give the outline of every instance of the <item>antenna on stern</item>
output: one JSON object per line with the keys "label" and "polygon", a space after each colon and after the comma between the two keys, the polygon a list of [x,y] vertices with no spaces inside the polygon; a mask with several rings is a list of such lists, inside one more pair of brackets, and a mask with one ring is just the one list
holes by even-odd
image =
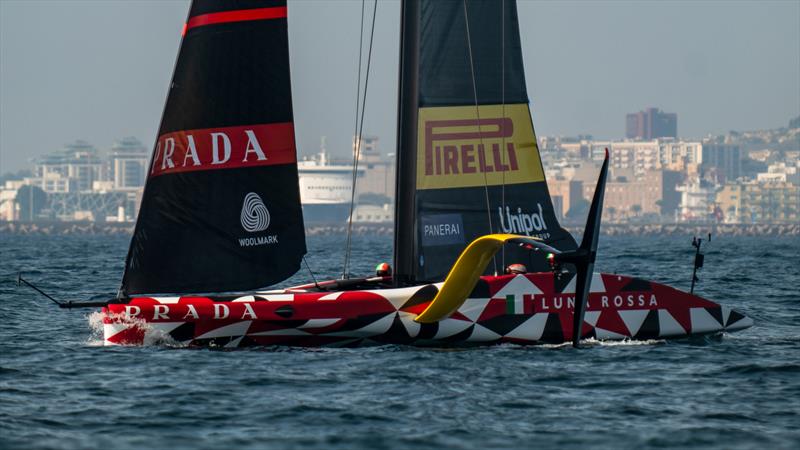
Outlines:
{"label": "antenna on stern", "polygon": [[[704,254],[700,252],[702,243],[704,239],[702,238],[698,238],[695,236],[692,241],[692,246],[696,248],[693,271],[690,292],[690,294],[693,294],[696,282],[700,279],[696,276],[698,269],[701,269],[704,265]],[[707,243],[711,243],[711,233],[708,233],[707,238]]]}

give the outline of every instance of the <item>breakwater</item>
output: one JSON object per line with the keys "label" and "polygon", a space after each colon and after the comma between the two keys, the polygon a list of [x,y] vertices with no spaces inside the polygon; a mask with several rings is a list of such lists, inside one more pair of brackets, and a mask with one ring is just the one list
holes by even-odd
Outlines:
{"label": "breakwater", "polygon": [[25,235],[131,235],[134,227],[133,223],[110,223],[88,222],[53,222],[0,222],[0,234]]}
{"label": "breakwater", "polygon": [[[602,234],[613,236],[625,235],[634,236],[661,235],[671,236],[678,235],[704,235],[708,233],[719,236],[800,236],[800,224],[693,224],[689,223],[669,224],[627,224],[607,223],[602,225]],[[130,223],[64,222],[0,222],[0,234],[25,235],[131,235],[134,225]],[[389,236],[393,234],[393,226],[384,224],[353,224],[353,235],[384,235]],[[310,236],[346,234],[347,226],[342,224],[315,224],[306,226],[306,234]],[[583,234],[583,225],[568,225],[564,226],[577,237]]]}
{"label": "breakwater", "polygon": [[[800,236],[800,224],[700,224],[682,223],[680,224],[602,224],[601,234],[611,236],[619,236],[623,235],[638,236],[658,235],[663,236],[674,236],[683,235],[702,236],[710,233],[716,236]],[[564,226],[574,235],[579,236],[583,235],[583,225],[579,226]]]}

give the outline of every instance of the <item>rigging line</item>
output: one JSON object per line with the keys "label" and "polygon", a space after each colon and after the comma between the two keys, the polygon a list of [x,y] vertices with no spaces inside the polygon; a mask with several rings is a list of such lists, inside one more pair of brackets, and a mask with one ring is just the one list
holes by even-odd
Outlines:
{"label": "rigging line", "polygon": [[[470,33],[468,13],[466,0],[463,0],[463,6],[465,18],[466,35],[469,55],[470,67],[475,107],[476,115],[476,122],[478,129],[480,144],[484,151],[484,156],[486,151],[486,146],[484,145],[478,101],[476,82]],[[491,216],[491,211],[488,187],[488,178],[485,170],[483,174],[487,216],[489,228],[489,234],[493,234],[493,228]],[[498,274],[496,256],[493,256],[494,272],[496,276]]]}
{"label": "rigging line", "polygon": [[302,258],[309,273],[310,274],[316,288],[319,289],[320,287],[315,276],[308,263],[305,255],[304,254]]}
{"label": "rigging line", "polygon": [[[354,140],[358,133],[358,125],[360,106],[361,80],[362,57],[363,49],[364,21],[365,4],[367,0],[362,0],[361,11],[361,20],[359,44],[358,70],[357,83],[357,92],[355,113],[354,122]],[[342,273],[342,279],[347,278],[347,268],[348,264],[350,243],[351,237],[350,230],[351,230],[349,223],[345,249],[345,254]],[[355,152],[354,150],[353,172],[351,176],[351,186],[353,193],[355,190],[355,181],[356,177],[355,164]],[[352,197],[351,195],[350,213],[348,219],[350,222],[352,221],[353,205]]]}
{"label": "rigging line", "polygon": [[364,94],[362,98],[360,122],[357,137],[357,142],[354,155],[353,178],[351,194],[351,212],[348,221],[348,233],[345,270],[345,274],[349,264],[351,249],[352,221],[352,214],[355,197],[357,173],[361,144],[365,114],[365,106],[367,97],[369,76],[371,64],[371,55],[373,46],[375,25],[376,20],[377,0],[374,0],[372,20],[367,59],[364,87]]}
{"label": "rigging line", "polygon": [[[504,122],[506,117],[505,90],[505,0],[502,0],[501,5],[501,93],[502,115]],[[505,196],[505,171],[502,171],[501,200],[501,217],[506,207]],[[507,151],[506,146],[505,133],[502,133],[501,143],[502,165],[506,168],[506,157]],[[501,266],[505,271],[506,263],[505,257],[506,255],[506,246],[503,244],[501,256]]]}

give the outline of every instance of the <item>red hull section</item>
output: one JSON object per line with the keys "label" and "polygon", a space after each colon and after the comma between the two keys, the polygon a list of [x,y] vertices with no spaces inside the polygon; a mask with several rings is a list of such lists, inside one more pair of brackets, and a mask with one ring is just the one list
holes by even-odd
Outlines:
{"label": "red hull section", "polygon": [[[182,345],[232,347],[278,345],[305,346],[351,346],[380,344],[445,345],[483,345],[510,342],[521,344],[560,343],[571,341],[574,304],[574,280],[545,273],[483,277],[473,292],[457,312],[448,318],[432,324],[419,324],[413,320],[434,298],[440,284],[404,288],[326,292],[311,292],[300,290],[272,291],[249,295],[216,297],[139,297],[126,304],[111,304],[104,308],[104,332],[106,345],[136,345],[162,343]],[[740,313],[699,297],[653,282],[613,274],[595,274],[583,327],[583,337],[603,340],[675,338],[743,329],[752,325],[752,320]]]}

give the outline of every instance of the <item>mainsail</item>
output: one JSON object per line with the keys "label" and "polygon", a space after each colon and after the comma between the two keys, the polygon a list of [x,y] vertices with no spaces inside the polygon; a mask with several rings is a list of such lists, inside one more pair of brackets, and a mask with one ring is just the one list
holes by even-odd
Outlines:
{"label": "mainsail", "polygon": [[[575,240],[557,221],[549,194],[528,106],[516,5],[512,0],[470,0],[462,1],[406,0],[402,7],[399,110],[395,259],[397,277],[401,282],[442,280],[466,244],[481,235],[493,233],[511,233],[538,237],[559,250],[576,248]],[[530,269],[541,268],[528,251],[517,247],[507,247],[503,255],[504,263],[527,263]],[[491,264],[487,271],[495,271]]]}
{"label": "mainsail", "polygon": [[286,1],[260,0],[196,0],[192,3],[170,86],[137,222],[128,254],[120,294],[225,292],[259,288],[284,280],[297,271],[306,248],[299,194],[289,66]]}

